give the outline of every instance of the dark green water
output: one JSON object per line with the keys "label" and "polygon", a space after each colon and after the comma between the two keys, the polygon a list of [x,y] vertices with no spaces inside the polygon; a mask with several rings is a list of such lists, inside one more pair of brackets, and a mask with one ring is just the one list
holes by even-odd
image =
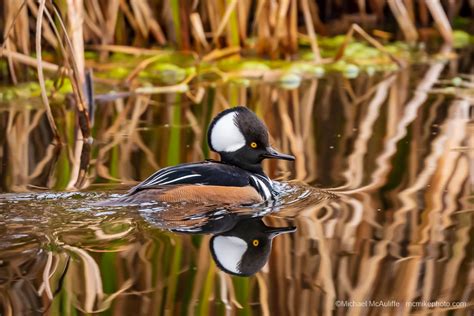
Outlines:
{"label": "dark green water", "polygon": [[[249,86],[237,84],[193,86],[191,94],[203,90],[203,98],[196,103],[186,94],[129,97],[97,102],[91,147],[91,160],[81,160],[82,141],[75,141],[74,111],[57,107],[53,111],[65,141],[61,147],[54,145],[44,111],[33,101],[3,104],[0,113],[0,159],[1,163],[0,228],[0,315],[74,315],[98,313],[106,315],[382,315],[434,314],[467,315],[472,312],[473,292],[473,131],[473,118],[472,77],[463,77],[464,86],[445,90],[454,77],[474,71],[469,57],[408,68],[395,74],[362,75],[350,80],[336,74],[304,82],[297,88],[289,90],[263,82],[252,82]],[[296,162],[273,161],[264,163],[267,174],[280,183],[282,194],[274,205],[222,210],[217,207],[198,207],[186,204],[101,207],[93,204],[122,194],[135,183],[164,166],[216,157],[207,148],[205,133],[210,119],[225,107],[245,103],[269,125],[272,146],[296,156]],[[213,235],[232,229],[243,220],[260,216],[267,227],[296,227],[296,232],[275,236],[268,263],[253,276],[243,278],[220,271],[209,250],[209,242]],[[83,189],[75,190],[77,183],[82,183]]]}

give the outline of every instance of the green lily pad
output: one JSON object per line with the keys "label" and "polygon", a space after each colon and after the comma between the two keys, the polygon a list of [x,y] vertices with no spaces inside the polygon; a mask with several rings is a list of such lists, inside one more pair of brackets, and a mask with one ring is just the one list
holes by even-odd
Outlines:
{"label": "green lily pad", "polygon": [[164,84],[171,85],[176,84],[182,81],[186,78],[187,74],[186,70],[180,67],[173,64],[165,63],[154,63],[144,70],[139,73],[139,77],[143,80],[148,80],[152,82],[158,82]]}
{"label": "green lily pad", "polygon": [[462,48],[468,46],[471,42],[471,37],[467,32],[459,30],[455,30],[454,32],[453,30],[453,39],[454,43],[453,44],[455,48]]}
{"label": "green lily pad", "polygon": [[282,88],[289,89],[294,89],[299,87],[301,83],[302,79],[302,77],[294,73],[285,73],[279,78],[278,82]]}

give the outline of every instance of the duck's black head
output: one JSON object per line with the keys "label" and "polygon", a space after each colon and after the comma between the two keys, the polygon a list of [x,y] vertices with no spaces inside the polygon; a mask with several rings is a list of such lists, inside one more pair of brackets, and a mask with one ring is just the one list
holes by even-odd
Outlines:
{"label": "duck's black head", "polygon": [[289,160],[294,160],[294,156],[279,153],[269,145],[268,130],[261,120],[251,111],[245,107],[240,106],[225,110],[217,115],[210,124],[208,132],[208,142],[211,150],[219,153],[223,162],[229,163],[252,172],[263,173],[261,163],[264,158],[271,158]]}

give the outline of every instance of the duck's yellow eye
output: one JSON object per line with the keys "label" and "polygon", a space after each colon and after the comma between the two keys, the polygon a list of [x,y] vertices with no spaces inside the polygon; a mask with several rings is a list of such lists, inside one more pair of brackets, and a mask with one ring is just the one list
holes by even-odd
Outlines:
{"label": "duck's yellow eye", "polygon": [[251,147],[255,149],[256,147],[257,149],[257,143],[256,142],[252,142],[250,145]]}
{"label": "duck's yellow eye", "polygon": [[257,247],[259,244],[259,240],[255,239],[252,241],[253,246]]}

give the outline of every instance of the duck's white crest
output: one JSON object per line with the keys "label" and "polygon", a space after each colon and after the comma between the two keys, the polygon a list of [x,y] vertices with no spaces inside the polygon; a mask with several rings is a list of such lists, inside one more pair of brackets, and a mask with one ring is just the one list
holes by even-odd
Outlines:
{"label": "duck's white crest", "polygon": [[247,249],[247,243],[243,239],[233,236],[218,236],[214,238],[212,245],[214,251],[215,257],[222,267],[231,272],[240,273],[240,271],[238,267],[243,255]]}
{"label": "duck's white crest", "polygon": [[243,147],[246,143],[245,138],[235,123],[235,118],[238,113],[234,111],[227,114],[218,119],[218,120],[214,125],[211,131],[210,139],[212,148],[218,152],[232,152],[237,150]]}

